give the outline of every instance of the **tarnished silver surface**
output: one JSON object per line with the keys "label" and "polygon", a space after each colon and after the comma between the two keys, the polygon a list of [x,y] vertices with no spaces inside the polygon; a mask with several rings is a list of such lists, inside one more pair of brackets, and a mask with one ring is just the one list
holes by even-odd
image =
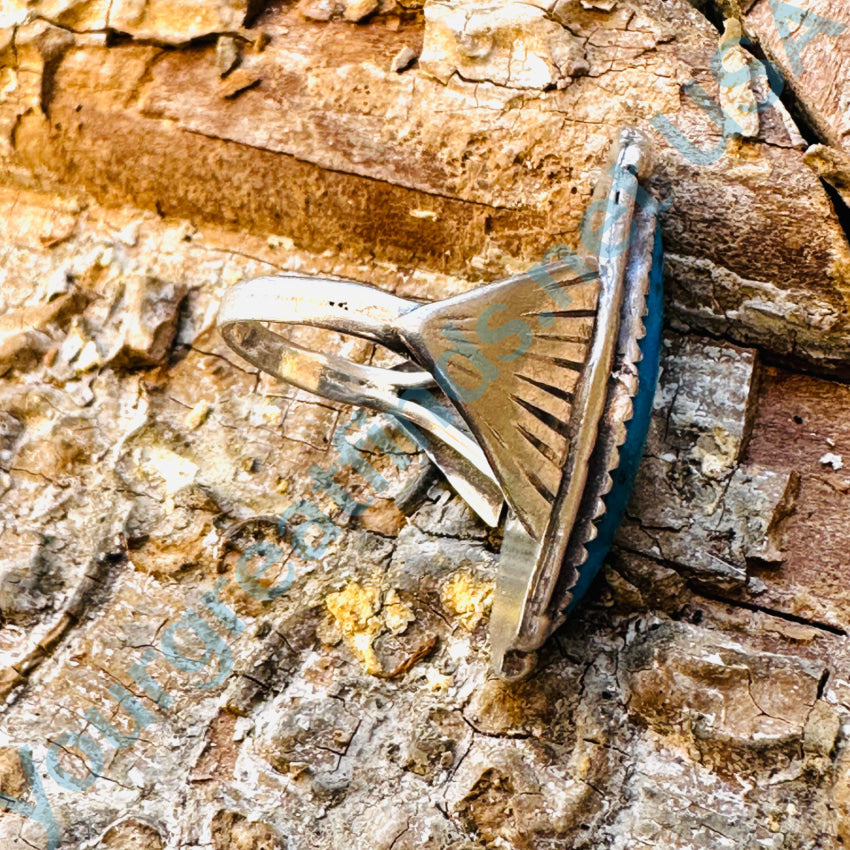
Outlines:
{"label": "tarnished silver surface", "polygon": [[637,365],[642,357],[639,344],[645,335],[644,321],[657,219],[651,210],[640,209],[635,212],[633,230],[627,264],[626,281],[615,360],[609,384],[608,398],[600,424],[594,453],[597,460],[591,463],[582,501],[582,507],[572,533],[554,595],[555,604],[551,606],[552,628],[556,628],[563,620],[563,612],[571,600],[569,591],[575,580],[575,572],[587,559],[586,547],[597,536],[596,522],[605,512],[604,498],[612,487],[611,474],[619,465],[619,450],[626,438],[626,427],[632,416],[634,398],[638,390]]}
{"label": "tarnished silver surface", "polygon": [[[227,292],[217,320],[223,336],[234,349],[256,366],[306,391],[394,415],[418,428],[410,433],[484,521],[495,526],[505,501],[508,509],[491,624],[493,668],[504,676],[520,675],[527,665],[520,655],[537,649],[562,619],[610,485],[637,386],[636,373],[655,225],[651,204],[635,216],[638,179],[648,168],[647,143],[633,131],[623,131],[612,164],[597,191],[586,225],[597,236],[597,257],[565,259],[440,302],[421,305],[351,281],[289,275],[242,281]],[[356,364],[337,356],[309,350],[266,327],[266,323],[313,326],[355,335],[383,345],[409,359],[408,368],[384,369]],[[441,398],[444,414],[419,403],[415,394],[424,390]]]}

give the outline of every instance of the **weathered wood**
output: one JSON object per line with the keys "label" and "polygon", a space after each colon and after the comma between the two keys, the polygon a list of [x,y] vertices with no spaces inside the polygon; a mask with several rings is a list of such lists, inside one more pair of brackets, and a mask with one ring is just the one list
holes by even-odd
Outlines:
{"label": "weathered wood", "polygon": [[[843,576],[850,515],[848,387],[791,367],[846,377],[850,351],[847,299],[850,253],[841,220],[812,166],[840,188],[844,114],[831,98],[846,79],[846,37],[813,41],[794,95],[809,108],[823,147],[809,152],[781,103],[753,119],[735,99],[758,96],[717,84],[710,63],[724,36],[685,0],[507,3],[317,0],[271,5],[51,1],[3,10],[0,68],[0,599],[0,792],[32,802],[20,749],[29,746],[64,848],[342,847],[836,848],[850,839],[848,597]],[[657,144],[654,192],[673,201],[664,218],[669,322],[651,432],[634,497],[606,570],[584,605],[543,651],[539,672],[519,686],[488,679],[486,627],[499,540],[439,481],[423,456],[364,452],[387,485],[378,487],[339,454],[339,435],[353,445],[373,422],[260,376],[229,351],[212,328],[222,291],[239,278],[286,269],[348,276],[415,298],[439,298],[537,262],[554,242],[578,243],[579,221],[615,126],[628,120],[647,130]],[[278,533],[278,518],[299,499],[312,499],[339,527],[321,559],[299,560]],[[105,758],[101,776],[79,792],[46,761],[51,742],[65,732],[89,734]],[[262,587],[295,579],[291,590],[265,602],[248,594],[239,554],[257,541],[281,546],[288,560],[272,567]],[[136,739],[110,745],[92,708],[132,739],[131,716],[109,691],[119,682],[153,718]],[[11,849],[47,846],[45,829],[32,818],[0,812],[0,842]],[[167,641],[191,608],[228,643],[201,669],[189,669],[204,645],[186,628]],[[737,116],[741,134],[713,122],[694,98],[693,80]],[[775,56],[762,2],[744,8],[725,6]],[[701,151],[726,151],[705,165],[651,121],[662,113]],[[335,481],[368,510],[352,520],[318,479]],[[326,345],[364,362],[381,356],[365,343],[333,339]],[[84,755],[64,740],[63,769],[86,778]],[[246,628],[228,620],[209,593],[218,594]]]}
{"label": "weathered wood", "polygon": [[[771,108],[760,118],[754,137],[723,143],[722,129],[698,106],[686,84],[693,80],[718,101],[727,95],[709,71],[720,36],[682,0],[585,9],[579,2],[561,3],[551,16],[521,3],[478,15],[469,26],[506,28],[501,40],[518,37],[529,68],[550,67],[549,76],[522,75],[499,86],[487,80],[505,73],[504,47],[486,54],[433,4],[429,17],[411,13],[378,18],[368,26],[306,20],[291,6],[265,16],[240,40],[242,89],[222,78],[215,45],[165,51],[156,44],[173,40],[165,24],[143,46],[132,40],[107,46],[102,36],[73,35],[40,22],[18,27],[8,51],[34,72],[21,74],[0,118],[13,139],[7,170],[29,185],[46,180],[84,188],[102,200],[139,204],[169,214],[288,236],[302,249],[373,255],[377,260],[485,277],[535,262],[554,241],[576,244],[578,224],[612,127],[627,121],[646,127],[659,115],[667,116],[686,141],[677,143],[690,156],[725,148],[727,153],[706,167],[691,161],[652,129],[658,147],[657,187],[673,201],[665,222],[674,306],[688,324],[840,371],[848,346],[846,303],[848,257],[845,239],[827,197],[804,162],[788,115]],[[544,34],[564,20],[584,48],[572,73],[557,71]],[[391,71],[392,60],[401,48],[425,42],[425,70]],[[429,53],[476,65],[475,83],[427,58]],[[793,276],[788,274],[787,247],[796,247]]]}
{"label": "weathered wood", "polygon": [[769,0],[757,0],[743,5],[748,6],[742,20],[781,71],[785,80],[801,103],[807,118],[812,122],[823,141],[850,154],[850,20],[850,9],[840,0],[809,0],[805,3],[770,4]]}

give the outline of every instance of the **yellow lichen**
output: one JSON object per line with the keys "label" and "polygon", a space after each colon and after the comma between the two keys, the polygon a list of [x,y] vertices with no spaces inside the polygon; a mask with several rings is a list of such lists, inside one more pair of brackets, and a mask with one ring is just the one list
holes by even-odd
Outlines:
{"label": "yellow lichen", "polygon": [[410,605],[403,602],[400,598],[395,590],[391,589],[385,594],[384,605],[381,612],[383,616],[387,628],[394,634],[401,634],[407,627],[407,625],[415,620],[415,616]]}
{"label": "yellow lichen", "polygon": [[357,582],[350,582],[343,590],[329,595],[326,600],[327,608],[337,625],[347,646],[361,662],[367,673],[378,675],[386,673],[373,648],[373,642],[384,631],[401,634],[415,618],[412,608],[401,600],[394,588],[387,591],[382,598],[380,590],[374,585],[362,585]]}
{"label": "yellow lichen", "polygon": [[359,659],[367,673],[378,674],[382,672],[382,667],[374,653],[372,643],[384,627],[384,619],[378,615],[381,602],[380,592],[376,587],[363,586],[356,582],[350,582],[343,590],[329,595],[326,600],[327,608],[338,624],[348,647]]}
{"label": "yellow lichen", "polygon": [[488,610],[492,602],[493,589],[491,584],[477,579],[467,571],[461,571],[450,577],[443,585],[441,589],[441,601],[445,608],[456,616],[463,627],[469,631],[474,629]]}

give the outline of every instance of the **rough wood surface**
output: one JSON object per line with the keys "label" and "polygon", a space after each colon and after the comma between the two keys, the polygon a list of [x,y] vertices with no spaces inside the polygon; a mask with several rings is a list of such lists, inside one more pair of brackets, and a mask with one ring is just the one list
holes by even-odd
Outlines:
{"label": "rough wood surface", "polygon": [[[801,52],[806,69],[771,108],[757,112],[758,74],[740,88],[718,83],[711,61],[736,25],[781,66],[767,3],[601,0],[490,4],[471,0],[306,0],[273,4],[46,0],[0,9],[0,694],[0,807],[18,806],[0,814],[2,848],[386,848],[837,848],[850,839],[848,588],[850,413],[850,256],[842,198],[847,139],[848,34],[820,36]],[[388,456],[368,441],[357,468],[338,452],[374,424],[259,375],[227,350],[212,326],[222,291],[239,278],[286,269],[346,275],[413,298],[440,298],[534,263],[556,242],[572,245],[613,131],[626,121],[645,129],[657,146],[652,192],[665,201],[667,322],[661,379],[641,474],[614,552],[585,604],[545,648],[537,675],[516,686],[487,677],[487,620],[499,543],[417,454]],[[277,517],[301,499],[313,499],[339,526],[321,559],[300,560],[277,532]],[[258,541],[285,552],[260,585],[294,584],[266,601],[248,594],[240,552]],[[332,479],[369,509],[352,519],[317,482]],[[377,355],[369,344],[335,339],[332,344],[364,363]],[[806,7],[841,24],[844,6],[813,0]],[[702,109],[694,83],[728,111]],[[749,53],[724,57],[725,68],[747,67]]]}

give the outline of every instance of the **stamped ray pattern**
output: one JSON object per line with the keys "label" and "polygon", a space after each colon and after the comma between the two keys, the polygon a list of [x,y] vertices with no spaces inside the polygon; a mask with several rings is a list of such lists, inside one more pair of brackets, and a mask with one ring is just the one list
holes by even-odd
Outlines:
{"label": "stamped ray pattern", "polygon": [[[502,486],[507,500],[530,534],[542,537],[563,478],[564,466],[570,446],[570,425],[575,393],[591,346],[599,285],[597,276],[585,281],[565,263],[547,267],[547,274],[562,287],[562,302],[569,300],[570,308],[554,310],[558,305],[531,275],[523,275],[417,310],[405,317],[404,334],[415,345],[414,353],[436,376],[446,393],[455,400],[462,415],[481,444]],[[469,360],[446,332],[446,328],[457,328],[494,369],[484,365],[485,373],[470,374]],[[517,336],[513,329],[525,335],[517,351]],[[483,394],[476,391],[483,381],[489,381]],[[514,422],[514,428],[504,428],[505,418]]]}

